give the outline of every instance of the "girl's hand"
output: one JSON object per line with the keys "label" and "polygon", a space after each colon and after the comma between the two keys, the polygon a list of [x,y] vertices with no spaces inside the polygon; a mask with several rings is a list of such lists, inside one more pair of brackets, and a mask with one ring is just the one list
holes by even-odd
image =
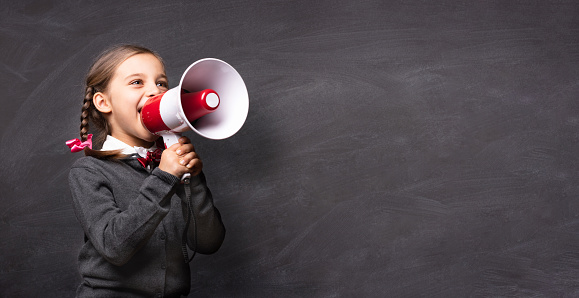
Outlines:
{"label": "girl's hand", "polygon": [[159,167],[162,170],[180,178],[186,173],[191,173],[191,175],[196,176],[201,172],[203,165],[202,161],[196,153],[193,145],[192,145],[187,137],[181,137],[178,143],[171,146],[163,151]]}

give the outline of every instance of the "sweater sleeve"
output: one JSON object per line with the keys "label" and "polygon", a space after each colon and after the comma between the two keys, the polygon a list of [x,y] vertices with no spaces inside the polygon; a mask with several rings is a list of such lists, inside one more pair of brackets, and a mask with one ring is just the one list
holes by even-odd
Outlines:
{"label": "sweater sleeve", "polygon": [[175,190],[175,185],[179,182],[178,178],[162,171],[156,171],[144,180],[139,190],[138,197],[133,198],[127,209],[123,211],[118,207],[115,201],[115,196],[122,196],[127,194],[113,193],[107,178],[104,174],[91,168],[81,167],[76,167],[71,169],[69,176],[69,181],[76,215],[86,235],[100,254],[109,262],[119,266],[128,262],[131,258],[150,238],[159,224],[168,213],[170,205],[170,199]]}
{"label": "sweater sleeve", "polygon": [[[220,213],[214,205],[212,195],[206,184],[205,175],[201,172],[198,176],[191,177],[189,186],[191,190],[191,197],[189,198],[194,216],[194,222],[192,218],[189,228],[187,243],[190,248],[195,250],[199,253],[206,254],[210,254],[216,252],[220,247],[223,242],[225,235],[225,228],[222,222]],[[184,217],[185,218],[188,211],[186,203],[182,204]],[[180,197],[185,198],[187,195],[179,193]],[[195,231],[197,238],[195,242]]]}

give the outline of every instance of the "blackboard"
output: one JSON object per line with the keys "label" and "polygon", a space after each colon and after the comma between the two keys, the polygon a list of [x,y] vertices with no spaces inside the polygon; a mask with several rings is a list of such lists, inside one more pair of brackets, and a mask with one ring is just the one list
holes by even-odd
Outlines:
{"label": "blackboard", "polygon": [[204,57],[222,58],[238,70],[247,85],[250,101],[249,117],[240,132],[227,140],[213,141],[188,133],[204,162],[204,170],[227,229],[226,241],[216,254],[196,257],[192,264],[192,297],[579,297],[579,4],[575,1],[368,1],[37,1],[0,1],[0,80],[3,84],[0,113],[0,297],[72,297],[80,280],[76,259],[84,237],[73,212],[67,179],[69,167],[82,153],[71,154],[63,142],[78,135],[84,74],[96,55],[113,44],[132,43],[152,48],[164,58],[172,87],[189,64]]}

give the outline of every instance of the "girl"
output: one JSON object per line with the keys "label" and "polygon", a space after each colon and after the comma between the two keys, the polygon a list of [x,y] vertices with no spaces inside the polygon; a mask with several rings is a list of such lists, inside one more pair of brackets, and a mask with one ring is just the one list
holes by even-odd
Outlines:
{"label": "girl", "polygon": [[[85,240],[79,255],[79,270],[83,280],[77,290],[78,297],[141,297],[145,296],[174,297],[188,294],[190,290],[190,271],[186,245],[197,253],[212,254],[221,246],[225,233],[219,212],[214,205],[202,171],[202,163],[189,140],[185,137],[161,153],[156,143],[159,137],[147,131],[140,122],[140,111],[147,99],[168,90],[168,84],[163,62],[156,53],[138,46],[124,45],[105,51],[95,62],[90,69],[86,79],[86,91],[81,116],[80,139],[72,140],[67,143],[73,152],[83,150],[87,156],[76,161],[71,168],[69,178],[75,213],[85,233]],[[88,134],[89,120],[96,128],[95,145],[101,145],[101,150],[92,150],[92,135]],[[179,178],[190,172],[192,176],[188,184],[181,184]]]}

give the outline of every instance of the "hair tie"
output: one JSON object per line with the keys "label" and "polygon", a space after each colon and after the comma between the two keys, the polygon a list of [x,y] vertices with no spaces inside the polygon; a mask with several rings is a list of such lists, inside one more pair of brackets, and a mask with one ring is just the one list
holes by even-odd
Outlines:
{"label": "hair tie", "polygon": [[71,150],[72,153],[81,151],[86,147],[87,147],[92,150],[92,134],[88,134],[87,139],[86,141],[82,142],[77,138],[78,139],[73,139],[66,141],[66,144]]}

